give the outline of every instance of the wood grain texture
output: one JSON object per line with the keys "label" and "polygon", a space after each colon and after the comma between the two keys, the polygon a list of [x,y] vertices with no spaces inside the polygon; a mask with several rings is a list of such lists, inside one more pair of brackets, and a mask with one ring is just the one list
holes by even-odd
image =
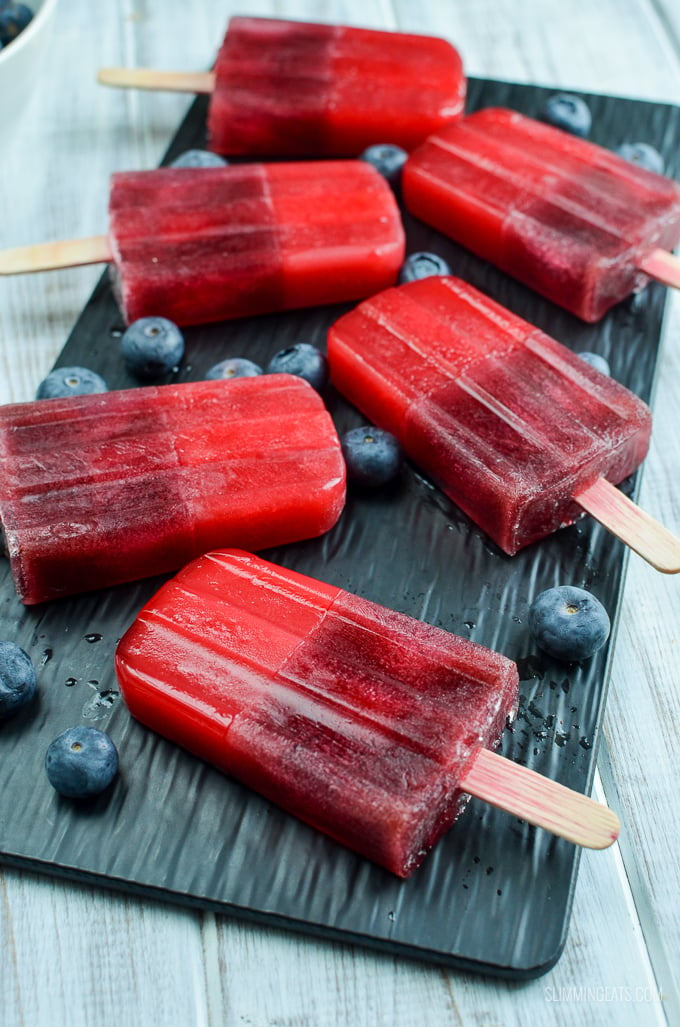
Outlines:
{"label": "wood grain texture", "polygon": [[[337,1024],[520,1025],[539,1018],[557,1025],[660,1025],[680,1022],[679,984],[680,920],[675,749],[680,732],[675,664],[678,647],[678,583],[630,557],[605,728],[607,748],[600,761],[605,797],[623,820],[619,847],[583,856],[570,932],[562,959],[543,979],[522,985],[504,984],[219,918],[160,906],[5,869],[0,876],[3,1024],[30,1027],[101,1024],[294,1024],[318,1027]],[[188,104],[188,97],[98,89],[94,82],[98,67],[117,64],[208,68],[230,13],[271,14],[444,34],[459,46],[470,74],[680,102],[680,14],[673,0],[599,0],[523,0],[393,0],[262,0],[228,4],[117,0],[105,6],[70,0],[58,8],[53,41],[19,135],[0,151],[0,246],[104,232],[108,174],[117,169],[155,167]],[[0,402],[28,399],[51,365],[101,272],[94,267],[0,282]],[[680,403],[680,298],[671,298],[654,402],[655,428],[640,495],[641,506],[676,533],[680,530],[680,453],[676,416]]]}

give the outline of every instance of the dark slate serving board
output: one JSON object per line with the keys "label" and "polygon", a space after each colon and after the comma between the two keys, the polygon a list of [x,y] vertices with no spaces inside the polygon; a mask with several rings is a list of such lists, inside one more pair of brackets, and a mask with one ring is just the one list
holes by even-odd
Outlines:
{"label": "dark slate serving board", "polygon": [[[119,697],[112,659],[117,640],[160,581],[152,580],[25,610],[16,599],[6,560],[0,561],[0,637],[15,639],[29,651],[39,669],[40,701],[0,728],[0,856],[6,863],[181,903],[482,972],[520,978],[543,974],[559,958],[566,936],[580,855],[574,846],[475,800],[418,872],[406,883],[346,850],[134,722]],[[277,549],[265,556],[495,648],[517,661],[522,682],[519,718],[503,739],[503,754],[586,793],[592,782],[626,560],[624,547],[588,518],[509,559],[411,465],[394,487],[369,495],[350,494],[342,520],[324,538]],[[597,350],[609,359],[614,376],[649,401],[653,383],[666,290],[656,285],[612,311],[600,325],[586,326],[406,215],[409,250],[432,249],[446,257],[455,272],[578,351]],[[195,380],[226,355],[246,355],[262,364],[281,347],[303,339],[323,346],[327,328],[347,307],[338,305],[187,330],[187,356],[175,380]],[[525,613],[538,591],[559,583],[571,583],[591,589],[608,608],[615,627],[607,647],[584,665],[562,665],[539,654],[529,637]],[[49,786],[42,767],[47,744],[64,728],[82,721],[110,731],[121,753],[121,775],[110,793],[84,806],[60,799]],[[586,95],[593,114],[593,140],[611,148],[627,139],[648,141],[664,153],[669,174],[676,174],[680,110],[665,105]],[[117,354],[121,320],[105,274],[74,328],[57,363],[86,364],[102,373],[113,389],[134,385]],[[473,79],[467,106],[505,105],[536,115],[549,90]],[[194,103],[166,158],[204,143],[205,99]],[[330,390],[326,400],[341,432],[362,422],[357,412]],[[635,479],[623,486],[634,495]]]}

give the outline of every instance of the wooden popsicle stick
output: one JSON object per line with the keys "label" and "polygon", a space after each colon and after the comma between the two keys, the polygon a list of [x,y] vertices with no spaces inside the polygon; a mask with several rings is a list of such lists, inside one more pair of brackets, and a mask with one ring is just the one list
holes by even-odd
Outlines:
{"label": "wooden popsicle stick", "polygon": [[653,279],[673,288],[680,288],[680,258],[671,253],[661,249],[655,249],[639,262],[638,267]]}
{"label": "wooden popsicle stick", "polygon": [[99,263],[108,263],[113,259],[107,236],[94,236],[79,239],[42,243],[0,251],[0,275],[12,275]]}
{"label": "wooden popsicle stick", "polygon": [[482,749],[461,782],[461,788],[468,793],[571,842],[580,846],[596,849],[606,848],[617,839],[620,828],[619,818],[612,810],[581,793],[577,792],[530,769],[515,763],[487,749]]}
{"label": "wooden popsicle stick", "polygon": [[672,574],[680,572],[680,539],[639,507],[610,482],[602,477],[592,485],[573,497],[586,511],[617,537],[658,570],[664,573]]}
{"label": "wooden popsicle stick", "polygon": [[216,76],[211,72],[186,72],[166,71],[146,68],[108,67],[100,69],[96,80],[101,84],[121,88],[143,89],[156,91],[185,92],[197,94],[209,94],[213,92]]}

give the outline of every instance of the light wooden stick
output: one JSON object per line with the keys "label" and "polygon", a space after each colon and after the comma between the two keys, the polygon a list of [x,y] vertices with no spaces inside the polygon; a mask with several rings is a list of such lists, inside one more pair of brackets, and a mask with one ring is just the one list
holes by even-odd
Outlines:
{"label": "light wooden stick", "polygon": [[640,508],[605,478],[601,477],[593,485],[573,497],[579,505],[617,537],[658,570],[664,573],[672,574],[680,572],[680,539]]}
{"label": "light wooden stick", "polygon": [[107,236],[96,236],[79,239],[42,243],[0,251],[0,275],[22,274],[97,263],[106,263],[112,260],[111,250]]}
{"label": "light wooden stick", "polygon": [[580,846],[596,849],[606,848],[617,839],[621,827],[617,815],[607,807],[580,793],[486,749],[482,749],[470,769],[461,781],[461,788],[468,793],[571,842]]}
{"label": "light wooden stick", "polygon": [[680,259],[672,253],[660,249],[656,249],[639,262],[639,269],[657,281],[673,288],[680,288]]}
{"label": "light wooden stick", "polygon": [[144,68],[111,67],[99,69],[97,80],[100,84],[121,88],[131,88],[158,91],[185,92],[197,94],[209,94],[213,92],[215,83],[215,75],[211,72],[186,72],[166,71]]}

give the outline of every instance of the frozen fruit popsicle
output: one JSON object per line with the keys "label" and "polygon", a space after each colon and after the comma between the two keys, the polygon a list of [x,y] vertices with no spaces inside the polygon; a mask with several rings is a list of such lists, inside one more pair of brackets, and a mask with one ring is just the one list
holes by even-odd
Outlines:
{"label": "frozen fruit popsicle", "polygon": [[79,263],[112,261],[116,289],[126,322],[160,314],[181,325],[194,324],[362,298],[395,282],[404,254],[404,234],[399,211],[390,187],[373,167],[359,160],[232,165],[215,168],[169,168],[113,174],[109,203],[110,225],[109,236],[0,252],[0,274],[49,269]]}
{"label": "frozen fruit popsicle", "polygon": [[208,137],[210,148],[227,155],[264,156],[356,156],[373,143],[391,143],[409,150],[463,111],[466,83],[458,51],[444,39],[412,34],[265,18],[232,17],[213,70],[205,75],[157,72],[146,69],[102,69],[98,81],[110,85],[158,89],[178,89],[209,94]]}
{"label": "frozen fruit popsicle", "polygon": [[[652,419],[647,406],[621,384],[591,367],[573,352],[455,277],[431,277],[383,291],[339,319],[329,331],[328,346],[332,382],[375,424],[395,434],[409,456],[509,555],[576,519],[587,509],[661,570],[680,571],[680,541],[649,518],[665,544],[641,536],[621,522],[633,508],[639,521],[643,513],[609,483],[619,483],[638,467],[647,451]],[[625,504],[619,521],[610,510],[609,523],[606,507]]]}
{"label": "frozen fruit popsicle", "polygon": [[[517,810],[497,766],[528,774],[542,808],[541,821],[576,839],[559,818],[576,794],[485,750],[496,745],[518,702],[518,672],[514,663],[490,649],[244,552],[225,550],[209,553],[186,567],[143,608],[118,645],[115,667],[126,706],[142,723],[220,768],[303,820],[398,875],[408,877],[463,810],[470,791],[505,793],[507,807]],[[618,830],[615,816],[579,794],[573,820],[596,818],[577,839],[600,848],[612,842]],[[566,805],[555,811],[553,788]]]}
{"label": "frozen fruit popsicle", "polygon": [[614,305],[645,284],[649,277],[680,287],[680,266],[668,252],[680,241],[680,185],[581,138],[507,109],[487,108],[442,129],[411,154],[402,172],[403,198],[410,212],[585,321],[596,322]]}
{"label": "frozen fruit popsicle", "polygon": [[147,387],[0,406],[0,520],[17,592],[24,603],[30,604],[171,571],[216,546],[233,544],[257,549],[319,535],[334,525],[344,505],[345,471],[337,433],[319,395],[302,379],[285,374]]}

